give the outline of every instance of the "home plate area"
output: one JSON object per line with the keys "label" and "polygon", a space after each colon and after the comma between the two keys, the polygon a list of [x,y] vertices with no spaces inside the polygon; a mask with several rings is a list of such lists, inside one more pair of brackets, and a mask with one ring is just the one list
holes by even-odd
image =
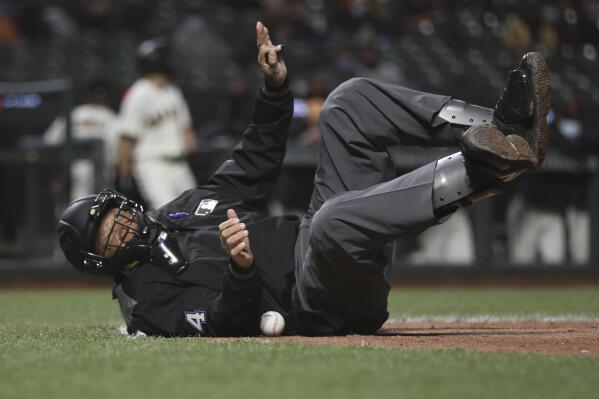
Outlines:
{"label": "home plate area", "polygon": [[599,320],[575,317],[544,317],[521,319],[517,317],[482,317],[462,318],[458,317],[428,318],[408,318],[404,320],[390,320],[374,335],[353,335],[334,337],[304,337],[298,336],[262,337],[256,338],[267,343],[287,342],[302,344],[389,347],[412,349],[445,348],[459,348],[468,350],[494,352],[529,352],[559,355],[574,355],[592,357],[599,357]]}

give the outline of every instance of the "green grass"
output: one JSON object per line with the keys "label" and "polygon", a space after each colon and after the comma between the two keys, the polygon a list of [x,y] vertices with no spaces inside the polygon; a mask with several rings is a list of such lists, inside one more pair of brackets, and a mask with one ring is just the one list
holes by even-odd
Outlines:
{"label": "green grass", "polygon": [[[428,398],[434,397],[465,398],[597,397],[599,390],[599,359],[508,353],[481,353],[462,350],[412,350],[364,347],[309,346],[256,342],[245,340],[226,342],[195,338],[179,339],[142,338],[132,339],[116,334],[115,329],[121,322],[116,304],[111,301],[109,291],[0,291],[0,398],[177,398],[188,397],[225,398]],[[517,289],[513,290],[406,289],[392,293],[390,309],[393,317],[432,315],[572,315],[599,316],[599,290],[593,288],[577,289]]]}

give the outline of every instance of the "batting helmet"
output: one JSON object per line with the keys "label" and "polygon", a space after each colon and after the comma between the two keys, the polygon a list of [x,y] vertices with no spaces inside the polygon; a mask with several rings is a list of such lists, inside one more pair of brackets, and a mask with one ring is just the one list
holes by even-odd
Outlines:
{"label": "batting helmet", "polygon": [[159,73],[169,74],[172,72],[172,68],[170,60],[170,50],[168,42],[165,38],[159,37],[144,41],[139,46],[137,50],[137,60],[139,69],[142,74]]}

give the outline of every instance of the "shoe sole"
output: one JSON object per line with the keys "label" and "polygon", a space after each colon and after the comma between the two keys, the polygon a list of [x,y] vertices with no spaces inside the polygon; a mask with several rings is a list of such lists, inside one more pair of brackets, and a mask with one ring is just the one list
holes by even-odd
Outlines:
{"label": "shoe sole", "polygon": [[538,158],[537,158],[527,142],[524,138],[518,135],[510,135],[506,137],[509,142],[514,149],[519,155],[521,159],[526,159],[531,162],[538,163]]}
{"label": "shoe sole", "polygon": [[469,128],[465,134],[461,144],[463,148],[462,149],[466,156],[471,156],[477,160],[491,165],[496,168],[502,171],[513,171],[532,168],[538,164],[537,158],[524,138],[517,135],[506,136],[493,125],[489,124],[487,125],[479,125]]}
{"label": "shoe sole", "polygon": [[543,56],[535,52],[531,52],[524,55],[521,65],[526,64],[532,76],[532,85],[534,106],[535,108],[534,124],[533,128],[535,133],[534,137],[529,140],[529,144],[537,158],[537,162],[534,168],[539,168],[542,164],[545,158],[548,145],[548,137],[547,116],[550,106],[550,81],[547,66]]}

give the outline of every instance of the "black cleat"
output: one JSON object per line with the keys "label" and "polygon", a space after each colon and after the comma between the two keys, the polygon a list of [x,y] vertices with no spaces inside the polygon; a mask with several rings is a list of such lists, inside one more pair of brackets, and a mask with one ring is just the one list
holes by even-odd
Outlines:
{"label": "black cleat", "polygon": [[535,168],[538,164],[538,160],[525,139],[517,135],[505,135],[495,126],[490,124],[473,126],[464,132],[460,140],[460,147],[465,158],[472,166],[504,182],[512,180],[526,170]]}
{"label": "black cleat", "polygon": [[507,136],[514,135],[521,136],[528,144],[529,148],[536,158],[535,168],[540,167],[544,160],[548,144],[548,131],[546,118],[550,105],[550,83],[548,70],[543,56],[535,52],[531,52],[524,55],[518,68],[510,72],[502,94],[495,106],[493,117],[493,124]]}

